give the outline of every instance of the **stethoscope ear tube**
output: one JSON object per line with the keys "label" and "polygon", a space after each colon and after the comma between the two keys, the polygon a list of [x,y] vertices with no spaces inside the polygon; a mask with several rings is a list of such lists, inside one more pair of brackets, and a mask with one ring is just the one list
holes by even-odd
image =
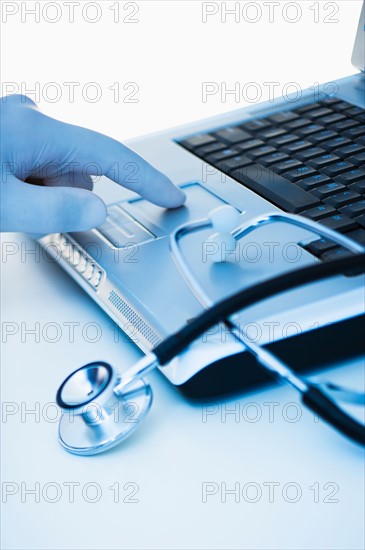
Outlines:
{"label": "stethoscope ear tube", "polygon": [[324,420],[330,424],[344,435],[350,438],[360,444],[365,446],[365,427],[348,414],[341,410],[341,408],[321,390],[316,386],[307,383],[309,388],[302,394],[302,402],[309,408]]}
{"label": "stethoscope ear tube", "polygon": [[365,273],[365,254],[355,254],[355,255],[325,263],[320,263],[288,272],[243,290],[213,306],[187,325],[154,348],[153,352],[157,358],[160,366],[164,366],[181,353],[192,343],[209,329],[221,322],[226,322],[230,316],[245,308],[281,293],[294,289],[305,284],[316,282],[334,276],[344,274],[353,276]]}

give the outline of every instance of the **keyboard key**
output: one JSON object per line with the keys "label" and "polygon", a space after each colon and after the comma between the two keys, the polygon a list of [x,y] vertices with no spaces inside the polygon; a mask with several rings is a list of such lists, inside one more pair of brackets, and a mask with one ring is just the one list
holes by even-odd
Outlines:
{"label": "keyboard key", "polygon": [[365,124],[365,114],[363,114],[356,116],[355,119],[362,124]]}
{"label": "keyboard key", "polygon": [[229,172],[239,168],[242,167],[252,164],[252,160],[247,157],[243,155],[238,155],[222,161],[216,164],[217,168],[218,168],[223,172]]}
{"label": "keyboard key", "polygon": [[236,177],[243,184],[280,208],[292,213],[296,213],[310,208],[317,205],[319,201],[309,194],[282,177],[268,169],[257,165],[252,165],[241,170],[232,173],[232,177]]}
{"label": "keyboard key", "polygon": [[272,169],[273,170],[279,174],[289,171],[293,169],[298,168],[303,165],[303,163],[294,159],[291,159],[284,161],[273,166]]}
{"label": "keyboard key", "polygon": [[255,119],[257,120],[252,120],[244,123],[239,126],[244,130],[248,132],[255,132],[270,127],[271,125],[267,120],[263,119]]}
{"label": "keyboard key", "polygon": [[358,137],[356,138],[356,142],[360,144],[365,145],[365,135],[364,135],[360,137]]}
{"label": "keyboard key", "polygon": [[328,96],[319,103],[322,105],[331,105],[331,106],[335,104],[340,102],[340,100],[336,98],[331,98],[333,97]]}
{"label": "keyboard key", "polygon": [[333,153],[339,156],[341,156],[341,158],[346,158],[356,154],[357,153],[365,152],[365,146],[359,144],[353,143],[335,150]]}
{"label": "keyboard key", "polygon": [[270,121],[277,124],[281,124],[282,123],[291,121],[295,119],[299,118],[299,115],[292,111],[284,111],[279,113],[278,113],[269,117],[268,117]]}
{"label": "keyboard key", "polygon": [[336,162],[336,163],[324,168],[323,172],[331,177],[339,176],[341,174],[354,168],[355,168],[352,164],[346,161],[339,161],[341,162]]}
{"label": "keyboard key", "polygon": [[287,144],[298,140],[298,136],[297,135],[288,133],[290,134],[285,134],[276,138],[270,140],[269,143],[271,145],[277,147],[283,146]]}
{"label": "keyboard key", "polygon": [[330,250],[335,249],[337,245],[331,241],[324,238],[322,238],[317,240],[313,241],[304,247],[305,249],[314,255],[314,256],[319,257],[324,253]]}
{"label": "keyboard key", "polygon": [[360,125],[360,122],[352,119],[348,119],[331,125],[330,127],[333,131],[342,132],[346,130],[346,129],[350,129],[359,125]]}
{"label": "keyboard key", "polygon": [[230,145],[245,141],[252,139],[252,135],[245,131],[237,127],[230,127],[225,129],[215,132],[215,136],[220,140],[227,142]]}
{"label": "keyboard key", "polygon": [[296,154],[295,157],[296,158],[302,161],[306,161],[319,156],[326,153],[327,152],[323,149],[318,147],[312,147]]}
{"label": "keyboard key", "polygon": [[363,246],[365,246],[365,230],[363,229],[356,229],[345,234],[346,237],[348,237]]}
{"label": "keyboard key", "polygon": [[333,111],[330,109],[325,107],[321,107],[321,108],[306,112],[305,116],[312,119],[317,119],[317,118],[332,114],[333,114]]}
{"label": "keyboard key", "polygon": [[299,140],[301,141],[296,141],[283,147],[282,150],[283,151],[290,154],[306,149],[312,146],[311,142],[304,140]]}
{"label": "keyboard key", "polygon": [[346,190],[345,186],[339,183],[335,182],[331,182],[322,186],[314,188],[311,192],[316,196],[322,200],[332,195],[342,191]]}
{"label": "keyboard key", "polygon": [[356,224],[355,221],[349,218],[342,214],[336,214],[332,216],[321,220],[321,224],[322,224],[331,229],[343,232],[356,228]]}
{"label": "keyboard key", "polygon": [[332,114],[319,119],[318,118],[318,123],[327,126],[341,121],[346,119],[346,116],[342,114],[338,113],[332,113]]}
{"label": "keyboard key", "polygon": [[297,119],[291,122],[285,124],[285,128],[286,128],[289,130],[294,130],[310,125],[312,121],[310,119],[302,118],[297,118]]}
{"label": "keyboard key", "polygon": [[365,180],[365,168],[354,168],[352,164],[351,166],[355,169],[353,169],[336,177],[336,181],[337,180],[348,185],[354,183],[358,181]]}
{"label": "keyboard key", "polygon": [[351,218],[354,218],[360,215],[365,214],[365,199],[362,199],[362,200],[349,204],[343,208],[341,208],[341,213],[342,213]]}
{"label": "keyboard key", "polygon": [[336,138],[321,142],[320,146],[325,149],[330,151],[334,149],[337,149],[346,145],[348,145],[352,143],[350,139],[345,137],[346,136],[338,136]]}
{"label": "keyboard key", "polygon": [[308,138],[312,143],[317,144],[319,143],[322,147],[322,142],[338,137],[338,135],[336,132],[329,130],[324,130],[314,135],[312,135]]}
{"label": "keyboard key", "polygon": [[333,109],[339,112],[344,112],[342,111],[347,110],[354,107],[354,106],[344,101],[338,101],[333,107]]}
{"label": "keyboard key", "polygon": [[321,169],[323,167],[338,161],[341,159],[337,156],[329,153],[327,154],[326,154],[311,160],[307,163],[311,166],[317,169]]}
{"label": "keyboard key", "polygon": [[364,109],[358,108],[360,107],[354,107],[348,110],[347,109],[346,115],[349,116],[354,117],[358,115],[363,114],[365,113]]}
{"label": "keyboard key", "polygon": [[349,157],[348,158],[347,160],[356,166],[358,166],[365,165],[365,152],[361,153],[359,153],[353,156]]}
{"label": "keyboard key", "polygon": [[260,139],[269,140],[280,136],[286,134],[286,131],[282,128],[272,128],[261,131],[257,134]]}
{"label": "keyboard key", "polygon": [[248,150],[256,148],[260,146],[264,146],[266,144],[261,140],[257,139],[253,139],[239,144],[235,147],[241,151],[248,151]]}
{"label": "keyboard key", "polygon": [[264,146],[248,151],[247,155],[255,159],[269,154],[277,152],[275,148],[268,145],[264,145]]}
{"label": "keyboard key", "polygon": [[314,169],[307,166],[302,166],[298,168],[290,171],[283,174],[283,177],[290,180],[290,181],[295,182],[300,180],[308,176],[315,174],[315,170]]}
{"label": "keyboard key", "polygon": [[310,125],[305,127],[305,128],[298,129],[296,133],[300,136],[303,137],[310,136],[315,133],[322,131],[326,128],[318,124],[310,124]]}
{"label": "keyboard key", "polygon": [[315,109],[320,108],[323,106],[319,103],[311,103],[309,104],[304,106],[300,108],[296,109],[297,112],[302,114],[303,113],[314,110]]}
{"label": "keyboard key", "polygon": [[275,153],[262,157],[261,157],[259,162],[265,166],[269,166],[276,163],[289,159],[289,157],[287,154],[279,152],[275,152]]}
{"label": "keyboard key", "polygon": [[358,199],[361,199],[361,195],[355,192],[356,191],[344,191],[338,194],[329,197],[326,201],[337,209],[338,209]]}
{"label": "keyboard key", "polygon": [[346,136],[352,139],[356,139],[358,137],[365,135],[365,128],[360,126],[353,128],[344,132],[345,136]]}
{"label": "keyboard key", "polygon": [[306,190],[310,191],[316,187],[317,187],[324,184],[325,183],[331,182],[330,178],[328,176],[321,174],[317,174],[315,175],[304,179],[297,182],[296,183],[297,185]]}
{"label": "keyboard key", "polygon": [[361,194],[365,194],[365,179],[363,179],[349,186],[349,189],[353,190]]}
{"label": "keyboard key", "polygon": [[203,158],[208,155],[226,148],[226,144],[218,142],[214,142],[205,146],[202,146],[193,153],[197,154],[199,157]]}
{"label": "keyboard key", "polygon": [[197,135],[180,142],[182,146],[187,148],[188,149],[193,149],[202,146],[207,145],[216,141],[217,141],[216,138],[209,134],[200,134],[198,135]]}
{"label": "keyboard key", "polygon": [[206,157],[206,161],[211,164],[215,164],[226,159],[237,155],[240,153],[237,149],[232,149],[228,148],[221,151],[219,151]]}
{"label": "keyboard key", "polygon": [[354,219],[355,222],[362,227],[365,228],[365,214],[364,214],[359,217]]}
{"label": "keyboard key", "polygon": [[331,206],[327,204],[322,204],[318,206],[306,211],[302,212],[301,215],[309,218],[315,221],[319,220],[324,217],[327,217],[334,214],[336,212],[334,208]]}

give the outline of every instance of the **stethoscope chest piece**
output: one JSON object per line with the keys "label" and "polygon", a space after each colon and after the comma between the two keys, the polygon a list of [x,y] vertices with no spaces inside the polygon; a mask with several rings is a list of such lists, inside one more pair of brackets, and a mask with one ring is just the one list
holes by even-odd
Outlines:
{"label": "stethoscope chest piece", "polygon": [[59,442],[68,452],[78,455],[94,455],[105,451],[115,446],[132,434],[151,407],[152,401],[152,391],[150,386],[141,378],[133,380],[124,387],[123,392],[117,391],[121,378],[108,363],[96,362],[85,365],[71,374],[60,387],[57,393],[56,400],[63,412],[59,425]]}

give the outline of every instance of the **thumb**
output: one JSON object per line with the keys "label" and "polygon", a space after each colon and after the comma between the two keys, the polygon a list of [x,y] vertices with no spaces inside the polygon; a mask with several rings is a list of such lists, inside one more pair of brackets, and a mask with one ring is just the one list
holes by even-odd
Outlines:
{"label": "thumb", "polygon": [[74,231],[82,231],[97,227],[103,223],[107,215],[105,203],[96,195],[90,191],[84,189],[69,187],[50,187],[36,186],[25,183],[13,176],[8,176],[6,182],[2,184],[2,195],[0,216],[1,224],[0,231],[13,232],[21,232],[41,234]]}

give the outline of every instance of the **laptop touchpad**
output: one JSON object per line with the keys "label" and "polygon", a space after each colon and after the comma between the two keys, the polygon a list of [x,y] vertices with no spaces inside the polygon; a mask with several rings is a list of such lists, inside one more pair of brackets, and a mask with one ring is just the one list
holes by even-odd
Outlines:
{"label": "laptop touchpad", "polygon": [[197,183],[182,186],[187,196],[186,204],[180,208],[168,210],[155,205],[143,199],[136,199],[123,204],[123,207],[138,219],[139,214],[152,223],[166,232],[169,233],[178,226],[192,220],[207,217],[210,211],[219,206],[226,204],[223,200]]}

